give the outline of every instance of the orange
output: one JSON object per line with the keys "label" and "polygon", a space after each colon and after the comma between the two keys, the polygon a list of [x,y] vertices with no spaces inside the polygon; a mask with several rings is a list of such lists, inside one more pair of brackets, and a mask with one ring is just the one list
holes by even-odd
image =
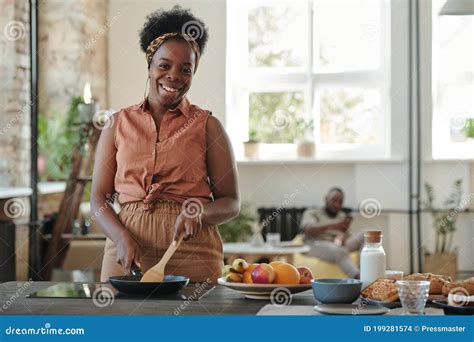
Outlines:
{"label": "orange", "polygon": [[282,261],[273,261],[269,263],[273,268],[274,268],[279,265],[285,262]]}
{"label": "orange", "polygon": [[252,263],[254,264],[250,264],[245,270],[244,275],[243,273],[243,278],[242,282],[245,283],[253,283],[251,276],[252,271],[260,264],[256,263]]}
{"label": "orange", "polygon": [[287,284],[285,285],[299,284],[300,279],[300,275],[299,272],[296,267],[290,264],[286,263],[281,263],[274,268],[275,272],[275,278],[274,283],[277,284]]}

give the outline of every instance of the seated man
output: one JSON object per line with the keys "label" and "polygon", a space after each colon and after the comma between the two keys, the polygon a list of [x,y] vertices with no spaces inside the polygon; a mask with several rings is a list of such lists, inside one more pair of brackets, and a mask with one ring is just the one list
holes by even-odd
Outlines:
{"label": "seated man", "polygon": [[345,213],[342,209],[344,194],[341,188],[333,187],[329,191],[325,199],[325,206],[323,209],[309,208],[303,214],[301,224],[306,233],[306,241],[311,241],[311,250],[307,254],[311,256],[319,258],[326,261],[337,263],[346,274],[350,277],[355,278],[359,278],[359,270],[353,263],[349,257],[349,253],[360,249],[363,243],[363,233],[352,236],[348,235],[348,230],[352,221],[352,218],[349,213]]}

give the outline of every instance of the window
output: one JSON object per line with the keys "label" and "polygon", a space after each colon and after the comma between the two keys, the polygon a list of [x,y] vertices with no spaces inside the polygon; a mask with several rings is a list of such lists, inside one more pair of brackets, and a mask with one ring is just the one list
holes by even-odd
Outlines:
{"label": "window", "polygon": [[233,1],[228,3],[227,91],[227,127],[239,155],[239,147],[251,137],[264,145],[262,158],[292,157],[296,155],[296,144],[301,141],[315,141],[318,158],[346,157],[349,150],[354,157],[389,157],[390,143],[389,62],[389,2],[374,0],[346,1],[329,0],[283,1],[257,1]]}
{"label": "window", "polygon": [[474,159],[474,44],[474,16],[439,16],[439,12],[445,1],[435,0],[432,8],[433,22],[433,45],[432,49],[433,63],[433,158],[452,159]]}

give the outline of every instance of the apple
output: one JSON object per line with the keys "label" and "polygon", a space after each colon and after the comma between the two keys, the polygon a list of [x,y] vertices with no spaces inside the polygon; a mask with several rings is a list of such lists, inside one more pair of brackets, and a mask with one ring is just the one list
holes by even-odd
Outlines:
{"label": "apple", "polygon": [[251,273],[252,275],[252,271],[260,264],[256,263],[254,263],[249,265],[243,274],[243,278],[242,282],[245,283],[253,283]]}
{"label": "apple", "polygon": [[264,263],[263,263],[259,265],[252,271],[251,276],[253,283],[268,284],[272,283],[273,282],[275,277],[275,273],[273,267],[268,264]]}
{"label": "apple", "polygon": [[301,267],[297,267],[297,269],[300,275],[300,279],[299,283],[302,284],[309,284],[311,283],[311,279],[313,279],[313,275],[311,271],[308,267],[304,266],[299,266]]}

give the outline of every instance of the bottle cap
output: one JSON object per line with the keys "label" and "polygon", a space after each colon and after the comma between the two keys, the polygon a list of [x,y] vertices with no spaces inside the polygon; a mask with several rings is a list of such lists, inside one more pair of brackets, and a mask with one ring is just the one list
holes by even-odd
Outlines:
{"label": "bottle cap", "polygon": [[367,242],[372,243],[380,243],[383,235],[381,231],[372,230],[370,231],[366,231],[364,232],[364,236]]}

